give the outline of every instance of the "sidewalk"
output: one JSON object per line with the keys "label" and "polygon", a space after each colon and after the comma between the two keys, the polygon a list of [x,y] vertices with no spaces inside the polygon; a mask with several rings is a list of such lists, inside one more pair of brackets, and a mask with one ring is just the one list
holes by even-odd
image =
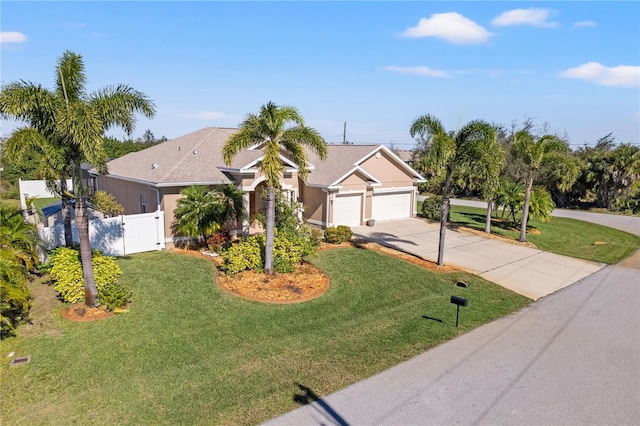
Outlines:
{"label": "sidewalk", "polygon": [[[535,300],[555,292],[601,269],[604,264],[564,256],[480,236],[467,232],[448,229],[446,234],[444,262],[448,265],[453,265]],[[376,223],[374,227],[352,227],[354,235],[409,253],[430,261],[437,262],[439,239],[439,223],[432,223],[419,219],[402,220]]]}

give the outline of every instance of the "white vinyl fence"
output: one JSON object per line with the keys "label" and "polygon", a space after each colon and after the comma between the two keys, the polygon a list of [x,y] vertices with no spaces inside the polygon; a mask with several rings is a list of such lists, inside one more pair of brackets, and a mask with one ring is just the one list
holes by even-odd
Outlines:
{"label": "white vinyl fence", "polygon": [[[26,202],[26,197],[30,197],[49,198],[58,197],[58,195],[50,191],[46,186],[46,182],[43,180],[25,180],[19,179],[19,187],[21,207],[24,211],[27,207]],[[72,182],[69,178],[67,181],[67,187],[72,189]]]}
{"label": "white vinyl fence", "polygon": [[[100,250],[106,255],[119,256],[148,251],[161,250],[165,248],[164,222],[164,212],[158,210],[157,212],[131,215],[123,215],[110,218],[89,220],[89,232],[91,247]],[[64,245],[64,224],[58,224],[52,227],[37,229],[46,250],[50,250]],[[72,221],[73,238],[75,243],[79,241],[76,224]]]}

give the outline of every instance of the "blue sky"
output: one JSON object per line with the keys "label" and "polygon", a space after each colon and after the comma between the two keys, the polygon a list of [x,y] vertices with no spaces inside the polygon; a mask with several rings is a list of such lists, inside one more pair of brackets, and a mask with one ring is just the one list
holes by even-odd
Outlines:
{"label": "blue sky", "polygon": [[[148,128],[158,137],[174,138],[207,126],[236,127],[247,112],[257,112],[266,101],[297,106],[309,126],[316,128],[328,142],[341,143],[345,121],[348,140],[355,143],[380,143],[410,150],[415,145],[408,132],[412,120],[420,114],[434,114],[449,129],[454,131],[462,113],[462,123],[477,119],[509,125],[526,117],[565,137],[575,148],[612,132],[618,142],[640,143],[640,2],[504,2],[149,2],[1,2],[1,79],[3,83],[24,79],[53,88],[56,59],[67,49],[83,55],[90,92],[110,84],[125,83],[147,94],[157,105],[157,115],[153,120],[140,119],[133,137],[139,137]],[[2,120],[1,134],[6,137],[19,123]],[[125,134],[115,130],[112,134],[121,139]]]}

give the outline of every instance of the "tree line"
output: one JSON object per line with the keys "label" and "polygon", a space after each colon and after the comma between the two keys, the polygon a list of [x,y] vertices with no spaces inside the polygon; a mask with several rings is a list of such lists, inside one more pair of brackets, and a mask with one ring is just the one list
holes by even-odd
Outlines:
{"label": "tree line", "polygon": [[[485,152],[484,167],[473,169],[459,161],[451,185],[452,194],[457,196],[482,198],[488,184],[497,184],[487,180],[488,176],[498,177],[498,187],[505,195],[516,186],[527,184],[527,174],[531,174],[533,187],[550,198],[556,208],[599,208],[629,214],[640,214],[640,147],[631,143],[617,143],[611,132],[591,144],[572,149],[566,138],[548,132],[548,125],[536,126],[531,118],[525,118],[521,124],[514,123],[509,130],[502,124],[485,123],[493,128],[496,143],[490,152]],[[424,162],[432,150],[429,140],[417,135],[417,147],[412,152],[412,165],[430,180],[420,186],[421,191],[441,195],[445,176]],[[547,151],[533,170],[525,162],[536,159],[527,157],[527,153],[519,151],[516,142],[526,136],[534,141],[553,141],[553,154]]]}

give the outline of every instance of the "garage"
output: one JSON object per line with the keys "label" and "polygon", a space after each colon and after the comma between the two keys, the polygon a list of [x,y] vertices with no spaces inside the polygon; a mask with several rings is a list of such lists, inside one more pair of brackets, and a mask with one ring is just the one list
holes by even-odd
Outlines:
{"label": "garage", "polygon": [[412,192],[395,192],[393,193],[384,193],[374,194],[372,200],[372,216],[375,220],[380,221],[396,219],[411,218],[411,212]]}
{"label": "garage", "polygon": [[355,226],[361,226],[362,208],[362,194],[357,194],[353,195],[349,194],[350,195],[336,195],[333,201],[333,222],[334,226],[340,225]]}

